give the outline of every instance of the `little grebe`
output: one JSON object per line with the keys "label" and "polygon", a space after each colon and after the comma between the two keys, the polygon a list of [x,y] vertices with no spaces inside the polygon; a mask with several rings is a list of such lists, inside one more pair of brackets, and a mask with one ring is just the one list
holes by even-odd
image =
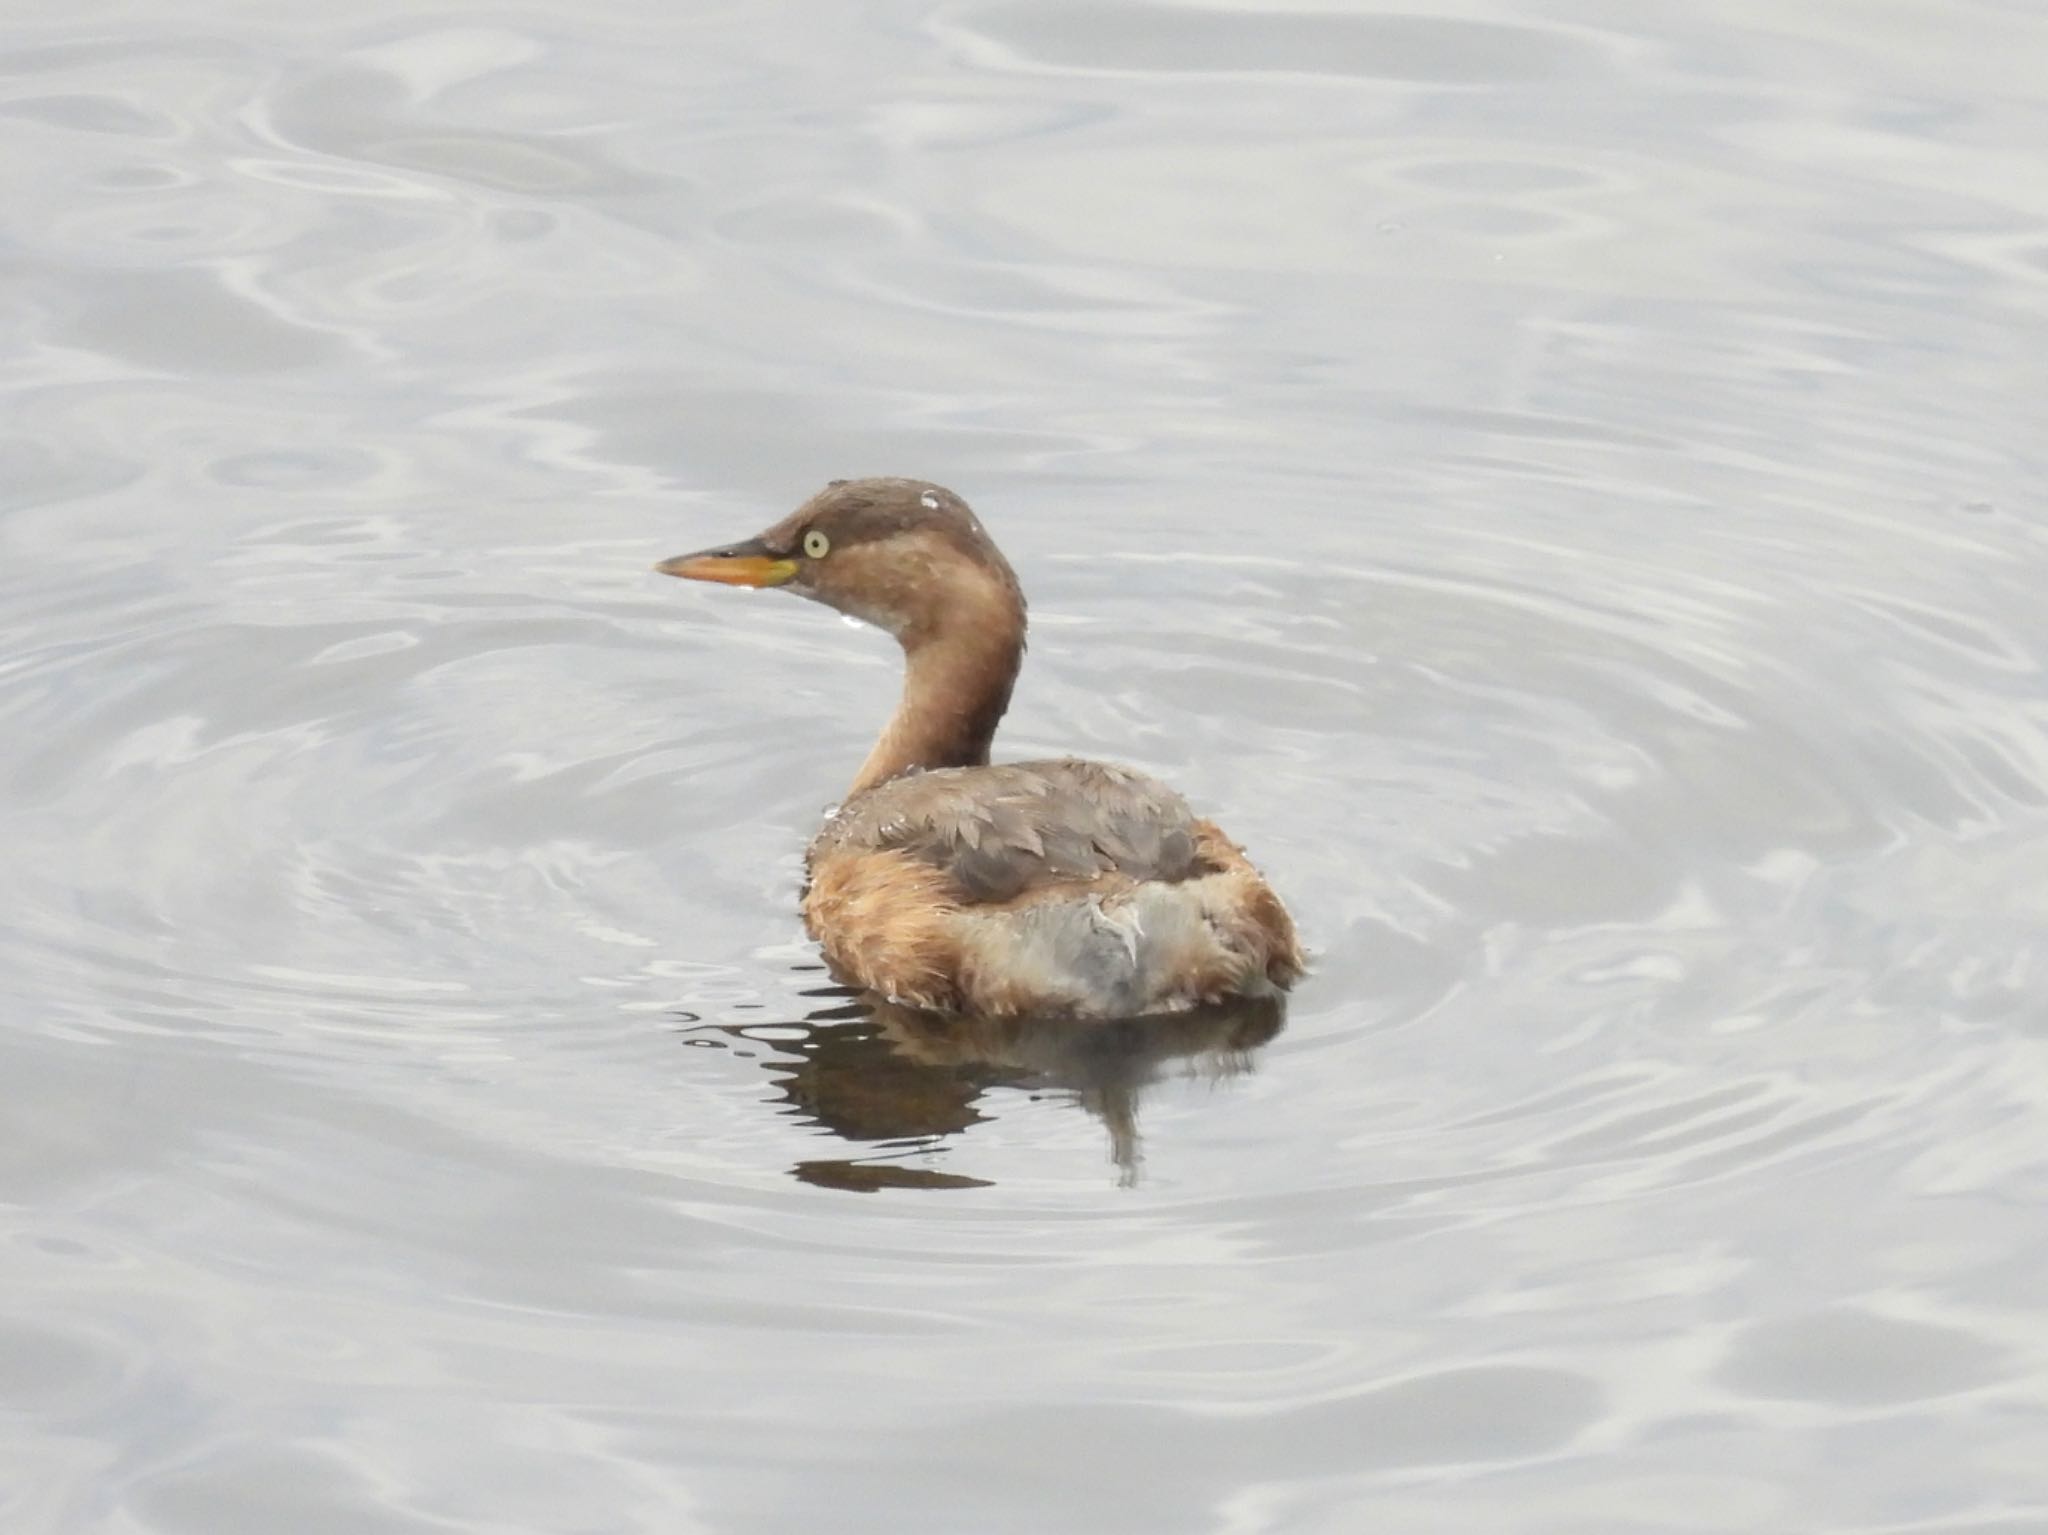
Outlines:
{"label": "little grebe", "polygon": [[963,499],[932,483],[892,477],[835,482],[754,540],[663,561],[661,573],[738,586],[784,588],[889,631],[907,654],[903,698],[840,805],[809,845],[805,924],[840,977],[895,1002],[940,1012],[1116,1017],[1171,1011],[1239,996],[1271,995],[1295,982],[1304,965],[1289,913],[1239,848],[1162,783],[1123,767],[1072,759],[989,765],[990,742],[1009,702],[1025,646],[1025,602],[1014,572]]}

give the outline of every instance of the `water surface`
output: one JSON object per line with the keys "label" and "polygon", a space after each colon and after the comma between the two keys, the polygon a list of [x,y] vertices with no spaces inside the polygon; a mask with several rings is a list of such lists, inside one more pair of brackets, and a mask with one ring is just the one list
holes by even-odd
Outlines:
{"label": "water surface", "polygon": [[[223,0],[136,7],[85,2],[0,20],[0,282],[0,1004],[0,1522],[10,1531],[1698,1531],[2048,1531],[2048,1005],[2048,541],[2040,412],[2048,299],[2048,18],[2021,4],[1261,7],[1006,0],[836,8],[361,4],[318,16]],[[921,1030],[838,995],[794,919],[800,850],[894,695],[889,642],[802,604],[663,583],[652,560],[765,524],[834,475],[925,475],[971,498],[1032,594],[1033,648],[1001,750],[1092,753],[1165,774],[1246,843],[1296,909],[1318,959],[1288,1015],[1105,1033]]]}

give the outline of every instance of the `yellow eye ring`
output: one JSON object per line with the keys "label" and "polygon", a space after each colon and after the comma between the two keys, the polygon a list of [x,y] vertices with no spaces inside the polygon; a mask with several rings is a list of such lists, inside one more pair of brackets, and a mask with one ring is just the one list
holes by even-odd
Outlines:
{"label": "yellow eye ring", "polygon": [[829,553],[831,546],[828,536],[820,530],[812,529],[803,534],[802,551],[810,559],[821,559]]}

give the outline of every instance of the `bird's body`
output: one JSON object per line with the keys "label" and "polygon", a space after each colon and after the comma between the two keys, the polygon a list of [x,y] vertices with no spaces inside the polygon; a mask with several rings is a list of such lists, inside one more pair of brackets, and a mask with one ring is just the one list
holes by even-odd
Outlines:
{"label": "bird's body", "polygon": [[804,918],[835,968],[893,1000],[927,1008],[1001,1014],[1025,1012],[1120,1016],[1172,1010],[1238,993],[1260,981],[1284,986],[1298,966],[1286,913],[1239,849],[1159,781],[1094,761],[1064,760],[939,769],[893,779],[855,796],[829,819],[811,844]]}
{"label": "bird's body", "polygon": [[664,572],[731,584],[784,585],[890,630],[907,652],[905,696],[847,795],[810,844],[803,917],[836,972],[857,986],[911,1007],[992,1015],[1133,1016],[1285,990],[1303,966],[1289,914],[1239,848],[1162,783],[1124,767],[1073,759],[988,765],[988,745],[1008,701],[1023,653],[1024,603],[1013,573],[964,502],[940,487],[909,479],[838,482],[749,544],[666,561]]}

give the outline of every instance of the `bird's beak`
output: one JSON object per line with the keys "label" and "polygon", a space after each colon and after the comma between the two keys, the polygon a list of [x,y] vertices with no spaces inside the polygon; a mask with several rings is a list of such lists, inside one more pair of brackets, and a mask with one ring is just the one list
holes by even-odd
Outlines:
{"label": "bird's beak", "polygon": [[759,538],[739,544],[673,557],[653,567],[661,573],[682,578],[755,588],[773,587],[787,583],[797,572],[797,563],[774,552]]}

